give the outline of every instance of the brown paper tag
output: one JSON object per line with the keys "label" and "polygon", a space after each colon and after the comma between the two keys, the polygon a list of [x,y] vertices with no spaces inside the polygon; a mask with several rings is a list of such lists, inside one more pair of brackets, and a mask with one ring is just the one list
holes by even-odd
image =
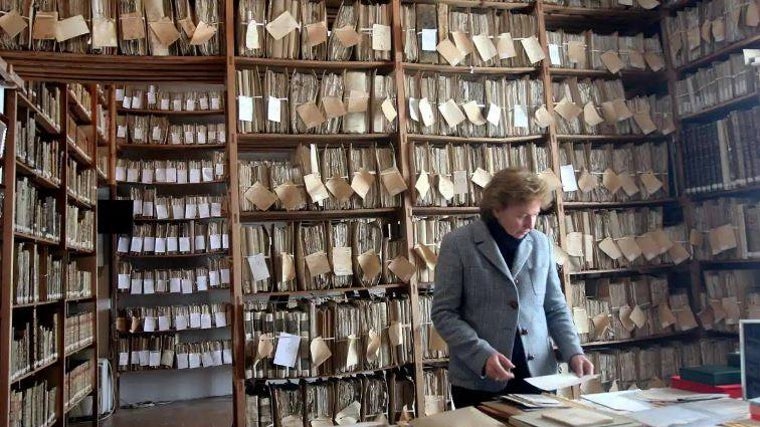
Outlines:
{"label": "brown paper tag", "polygon": [[438,188],[439,192],[444,199],[448,201],[452,199],[455,195],[454,183],[450,178],[444,175],[439,175],[438,184]]}
{"label": "brown paper tag", "polygon": [[690,254],[681,244],[677,242],[673,242],[673,244],[668,251],[668,253],[674,264],[677,265],[691,258]]}
{"label": "brown paper tag", "polygon": [[471,181],[480,187],[485,188],[489,184],[493,177],[489,172],[479,167],[473,174]]}
{"label": "brown paper tag", "polygon": [[255,208],[264,211],[268,210],[277,200],[277,196],[262,184],[258,180],[254,185],[246,190],[244,194],[244,197],[253,204]]}
{"label": "brown paper tag", "polygon": [[296,275],[295,262],[294,257],[292,254],[285,252],[281,252],[280,255],[281,263],[281,267],[280,278],[282,282],[287,282],[295,279]]}
{"label": "brown paper tag", "polygon": [[720,42],[725,41],[725,20],[721,17],[712,21],[711,26],[711,32],[713,37],[716,42]]}
{"label": "brown paper tag", "polygon": [[578,185],[581,191],[585,193],[588,193],[598,187],[598,181],[596,177],[591,174],[584,168],[578,180]]}
{"label": "brown paper tag", "polygon": [[699,48],[701,44],[701,34],[699,25],[694,27],[688,28],[687,33],[687,43],[689,50],[693,50]]}
{"label": "brown paper tag", "polygon": [[636,237],[636,243],[647,261],[650,261],[660,254],[659,248],[655,241],[650,237],[649,233]]}
{"label": "brown paper tag", "polygon": [[217,27],[214,25],[208,24],[202,21],[200,21],[197,26],[190,41],[190,45],[201,45],[207,42],[215,35],[217,31]]}
{"label": "brown paper tag", "polygon": [[568,55],[570,62],[578,64],[586,64],[586,50],[585,43],[580,41],[570,41],[568,44]]}
{"label": "brown paper tag", "polygon": [[313,203],[318,203],[324,200],[329,198],[329,194],[326,188],[319,175],[314,173],[303,176],[307,192],[311,198]]}
{"label": "brown paper tag", "polygon": [[381,337],[374,329],[370,329],[368,336],[369,340],[368,341],[366,353],[366,358],[369,362],[373,362],[378,359],[379,354],[379,350],[382,342]]}
{"label": "brown paper tag", "polygon": [[583,234],[580,232],[571,232],[566,234],[566,240],[567,254],[574,257],[583,257]]}
{"label": "brown paper tag", "polygon": [[351,90],[349,96],[347,104],[347,109],[348,113],[359,113],[366,112],[368,108],[369,95],[362,91],[355,90]]}
{"label": "brown paper tag", "polygon": [[647,171],[640,176],[640,178],[645,187],[647,191],[650,195],[657,193],[663,186],[663,183],[654,175],[652,171]]}
{"label": "brown paper tag", "polygon": [[737,244],[736,237],[732,224],[726,224],[719,227],[711,229],[709,232],[709,241],[712,255],[716,255],[724,251],[731,249],[736,248]]}
{"label": "brown paper tag", "polygon": [[543,105],[537,109],[534,116],[535,120],[539,127],[544,128],[554,124],[554,119],[552,115],[548,111],[545,105]]}
{"label": "brown paper tag", "polygon": [[418,192],[420,198],[425,198],[430,188],[430,184],[429,175],[424,169],[418,176],[415,183],[415,188]]}
{"label": "brown paper tag", "polygon": [[656,0],[637,0],[637,3],[643,8],[649,10],[653,9],[660,5],[660,2]]}
{"label": "brown paper tag", "polygon": [[117,47],[118,45],[116,25],[115,21],[111,19],[101,19],[93,18],[92,44],[94,48],[111,47]]}
{"label": "brown paper tag", "polygon": [[398,277],[403,283],[408,283],[414,275],[416,271],[415,267],[406,257],[399,255],[390,262],[388,267],[390,271]]}
{"label": "brown paper tag", "polygon": [[657,246],[659,254],[662,254],[668,251],[673,246],[673,242],[665,231],[661,229],[649,232],[650,237],[653,239]]}
{"label": "brown paper tag", "polygon": [[562,183],[561,181],[554,172],[552,169],[547,169],[539,173],[539,177],[545,182],[550,192],[552,192],[562,187]]}
{"label": "brown paper tag", "polygon": [[58,17],[58,12],[48,12],[38,11],[35,15],[32,32],[32,38],[36,40],[51,40],[55,39]]}
{"label": "brown paper tag", "polygon": [[488,61],[496,56],[498,52],[497,51],[496,47],[488,36],[487,34],[480,34],[472,37],[473,42],[479,55],[483,61]]}
{"label": "brown paper tag", "polygon": [[312,101],[305,103],[295,107],[298,115],[304,123],[307,129],[315,128],[325,122],[325,118],[316,103]]}
{"label": "brown paper tag", "polygon": [[633,114],[628,107],[626,102],[624,98],[619,98],[612,101],[615,110],[615,114],[618,121],[622,121],[631,118]]}
{"label": "brown paper tag", "polygon": [[638,257],[642,255],[641,249],[634,238],[635,237],[627,236],[617,240],[618,246],[625,257],[629,262],[635,261]]}
{"label": "brown paper tag", "polygon": [[602,112],[605,122],[609,124],[615,124],[617,121],[617,115],[615,109],[614,103],[611,101],[602,102],[601,107]]}
{"label": "brown paper tag", "polygon": [[380,51],[391,51],[391,30],[390,26],[386,25],[377,24],[373,24],[372,29],[372,49]]}
{"label": "brown paper tag", "polygon": [[687,307],[677,311],[676,314],[678,328],[680,331],[684,331],[696,328],[698,325],[691,309]]}
{"label": "brown paper tag", "polygon": [[648,111],[640,112],[633,115],[634,120],[641,130],[644,135],[647,135],[657,130],[657,127],[653,121]]}
{"label": "brown paper tag", "polygon": [[302,193],[297,186],[289,182],[280,185],[274,189],[275,193],[282,203],[283,207],[287,210],[297,210],[305,207],[306,203]]}
{"label": "brown paper tag", "polygon": [[420,256],[425,263],[427,268],[431,270],[434,270],[437,264],[438,258],[437,254],[430,249],[429,245],[420,244],[416,244],[414,248],[416,255]]}
{"label": "brown paper tag", "polygon": [[437,45],[436,49],[441,56],[452,66],[456,66],[463,60],[465,55],[455,46],[453,42],[448,39],[445,39]]}
{"label": "brown paper tag", "polygon": [[673,132],[675,131],[675,125],[673,120],[672,117],[664,117],[662,125],[660,129],[660,132],[664,135],[668,135]]}
{"label": "brown paper tag", "polygon": [[608,314],[598,314],[592,318],[592,323],[594,327],[595,335],[597,339],[603,338],[610,326],[610,318]]}
{"label": "brown paper tag", "polygon": [[642,52],[635,50],[630,50],[629,53],[629,59],[630,65],[634,68],[642,70],[646,69],[646,63]]}
{"label": "brown paper tag", "polygon": [[308,255],[304,258],[306,262],[308,270],[309,277],[313,277],[331,272],[330,264],[327,255],[324,251],[320,251]]}
{"label": "brown paper tag", "polygon": [[190,38],[192,38],[194,33],[196,29],[196,27],[194,23],[190,17],[189,16],[184,18],[183,18],[178,21],[186,36]]}
{"label": "brown paper tag", "polygon": [[467,33],[456,31],[450,33],[452,37],[454,43],[458,50],[462,53],[463,57],[473,52],[475,49],[474,45],[469,37]]}
{"label": "brown paper tag", "polygon": [[573,120],[579,116],[583,110],[574,103],[567,97],[565,97],[555,106],[554,110],[562,117],[567,121]]}
{"label": "brown paper tag", "polygon": [[634,330],[636,326],[634,322],[630,318],[632,311],[629,305],[622,305],[619,310],[619,318],[623,327],[630,332]]}
{"label": "brown paper tag", "polygon": [[710,310],[713,315],[713,319],[715,323],[719,322],[725,319],[727,315],[720,300],[710,300],[709,303]]}
{"label": "brown paper tag", "polygon": [[393,166],[381,172],[381,180],[384,186],[388,192],[392,197],[397,195],[407,190],[407,186],[401,174],[395,166]]}
{"label": "brown paper tag", "polygon": [[448,101],[439,105],[438,108],[439,111],[447,123],[451,127],[455,127],[462,123],[467,118],[462,111],[453,99],[449,99]]}
{"label": "brown paper tag", "polygon": [[320,366],[332,356],[332,353],[325,341],[320,335],[311,341],[310,345],[310,349],[312,364],[312,368],[317,368]]}
{"label": "brown paper tag", "polygon": [[338,201],[343,202],[347,202],[350,198],[354,192],[351,186],[344,177],[332,177],[327,181],[325,185],[330,192]]}
{"label": "brown paper tag", "polygon": [[583,108],[584,119],[585,123],[591,126],[596,126],[604,122],[604,119],[600,116],[593,103],[593,102],[589,101]]}
{"label": "brown paper tag", "polygon": [[496,39],[496,49],[500,59],[507,59],[517,56],[513,38],[510,33],[503,33],[498,35]]}
{"label": "brown paper tag", "polygon": [[602,182],[603,186],[608,189],[611,195],[613,195],[621,188],[622,184],[617,174],[611,169],[607,168],[604,172]]}
{"label": "brown paper tag", "polygon": [[372,282],[380,273],[382,269],[380,258],[375,252],[375,251],[371,249],[357,256],[357,260],[362,270],[363,281]]}
{"label": "brown paper tag", "polygon": [[271,358],[273,354],[274,350],[273,338],[271,334],[266,333],[258,337],[259,338],[257,346],[256,360]]}
{"label": "brown paper tag", "polygon": [[143,16],[139,13],[133,12],[131,13],[122,13],[119,18],[120,18],[122,33],[122,40],[128,41],[142,39],[146,37]]}
{"label": "brown paper tag", "polygon": [[325,118],[330,119],[343,116],[347,113],[345,106],[341,98],[330,96],[322,98],[322,103],[325,113]]}
{"label": "brown paper tag", "polygon": [[670,326],[675,324],[677,320],[667,303],[663,303],[658,306],[658,316],[660,323],[661,328],[665,329]]}
{"label": "brown paper tag", "polygon": [[323,43],[327,41],[327,25],[325,21],[320,21],[320,22],[309,24],[305,26],[307,38],[306,46],[311,47],[316,46]]}
{"label": "brown paper tag", "polygon": [[690,229],[689,243],[693,246],[698,247],[702,246],[704,237],[703,238],[703,233],[698,230],[694,229]]}
{"label": "brown paper tag", "polygon": [[272,36],[274,40],[280,40],[292,32],[299,28],[299,24],[287,9],[276,18],[265,26],[268,33]]}
{"label": "brown paper tag", "polygon": [[702,39],[706,42],[710,42],[711,38],[711,23],[709,19],[702,23],[701,30],[701,35]]}
{"label": "brown paper tag", "polygon": [[366,170],[362,168],[359,172],[355,173],[351,183],[351,187],[356,193],[360,198],[364,199],[372,186],[374,182],[374,177],[371,173]]}
{"label": "brown paper tag", "polygon": [[598,244],[599,249],[603,251],[607,256],[614,260],[619,259],[622,255],[622,253],[618,247],[614,240],[609,237],[607,237]]}
{"label": "brown paper tag", "polygon": [[336,275],[341,276],[348,276],[353,274],[352,253],[351,247],[333,247],[331,251],[333,270]]}
{"label": "brown paper tag", "polygon": [[177,30],[173,21],[169,18],[166,17],[156,22],[150,22],[149,25],[151,29],[163,46],[170,46],[180,38],[180,34]]}
{"label": "brown paper tag", "polygon": [[747,6],[745,13],[745,24],[750,27],[757,27],[760,22],[760,11],[758,10],[758,6],[754,0],[751,0]]}
{"label": "brown paper tag", "polygon": [[476,101],[473,100],[465,103],[462,107],[468,120],[472,123],[479,126],[487,123],[486,119],[483,116],[481,110]]}
{"label": "brown paper tag", "polygon": [[334,30],[334,31],[338,40],[343,47],[346,48],[354,46],[360,42],[360,36],[357,32],[354,27],[350,25],[345,26]]}
{"label": "brown paper tag", "polygon": [[573,307],[572,311],[573,313],[573,319],[576,329],[577,333],[582,334],[590,332],[589,324],[589,318],[586,309],[582,307]]}
{"label": "brown paper tag", "polygon": [[444,352],[448,351],[448,345],[443,339],[432,324],[429,327],[429,341],[428,346],[429,350],[433,351],[437,351]]}
{"label": "brown paper tag", "polygon": [[527,38],[521,39],[522,45],[528,57],[530,63],[533,64],[544,59],[545,55],[544,51],[535,35]]}
{"label": "brown paper tag", "polygon": [[747,310],[746,318],[749,319],[760,319],[760,305],[748,305],[746,312]]}
{"label": "brown paper tag", "polygon": [[402,344],[403,342],[402,326],[399,322],[395,321],[389,325],[389,332],[388,330],[390,344],[395,347]]}
{"label": "brown paper tag", "polygon": [[652,52],[644,52],[644,58],[651,70],[656,72],[664,68],[664,61],[661,54]]}
{"label": "brown paper tag", "polygon": [[630,174],[625,172],[618,175],[620,182],[624,192],[630,197],[640,192],[638,185],[634,181]]}
{"label": "brown paper tag", "polygon": [[604,52],[601,56],[601,60],[610,73],[615,74],[619,72],[624,66],[617,52],[612,50]]}
{"label": "brown paper tag", "polygon": [[22,31],[28,26],[26,22],[22,16],[15,10],[11,10],[0,17],[0,26],[9,38],[12,39],[14,38]]}
{"label": "brown paper tag", "polygon": [[70,39],[90,33],[90,31],[84,18],[81,14],[58,21],[56,25],[56,32],[55,37],[58,42],[62,42]]}
{"label": "brown paper tag", "polygon": [[387,121],[392,123],[397,116],[397,111],[394,106],[392,101],[390,98],[386,98],[381,105],[381,109]]}

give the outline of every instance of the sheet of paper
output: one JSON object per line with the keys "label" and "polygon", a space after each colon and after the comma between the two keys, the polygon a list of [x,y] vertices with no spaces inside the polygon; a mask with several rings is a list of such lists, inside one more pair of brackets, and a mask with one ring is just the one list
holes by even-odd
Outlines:
{"label": "sheet of paper", "polygon": [[281,333],[278,337],[274,360],[274,364],[293,368],[299,353],[299,348],[301,339],[300,336],[285,333]]}
{"label": "sheet of paper", "polygon": [[555,390],[581,384],[593,378],[597,378],[599,375],[586,375],[582,377],[578,377],[576,374],[564,373],[562,374],[557,374],[527,378],[526,381],[533,386],[545,391]]}

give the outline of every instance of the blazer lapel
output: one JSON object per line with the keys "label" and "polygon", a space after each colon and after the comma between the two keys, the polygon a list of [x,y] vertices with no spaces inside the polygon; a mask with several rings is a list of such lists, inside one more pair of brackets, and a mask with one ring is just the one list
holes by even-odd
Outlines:
{"label": "blazer lapel", "polygon": [[475,243],[477,248],[482,255],[503,274],[514,283],[514,279],[503,257],[500,252],[496,243],[482,220],[476,222],[476,226],[473,234]]}
{"label": "blazer lapel", "polygon": [[515,254],[515,258],[513,268],[514,272],[513,273],[515,277],[519,274],[521,270],[530,256],[532,251],[532,238],[531,234],[527,234],[524,239],[518,247],[517,253]]}

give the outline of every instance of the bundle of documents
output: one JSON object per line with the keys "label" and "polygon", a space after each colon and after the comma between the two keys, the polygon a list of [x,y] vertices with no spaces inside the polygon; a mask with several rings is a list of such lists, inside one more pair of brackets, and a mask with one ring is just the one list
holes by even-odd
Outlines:
{"label": "bundle of documents", "polygon": [[760,231],[757,227],[758,205],[747,200],[735,198],[722,198],[705,201],[695,206],[695,228],[691,230],[690,239],[695,248],[695,258],[704,260],[747,259],[760,256],[760,244],[756,237]]}
{"label": "bundle of documents", "polygon": [[720,271],[704,271],[704,280],[706,292],[702,294],[702,305],[703,309],[699,314],[702,326],[707,329],[729,332],[739,332],[739,319],[757,319],[760,315],[760,307],[758,307],[758,292],[756,287],[758,270],[722,270]]}
{"label": "bundle of documents", "polygon": [[545,108],[543,96],[543,85],[540,80],[516,79],[424,73],[420,72],[415,74],[405,74],[405,83],[407,110],[407,131],[412,134],[435,135],[445,135],[467,137],[497,137],[535,135],[541,134],[551,120]]}
{"label": "bundle of documents", "polygon": [[117,287],[119,292],[134,294],[175,293],[187,294],[207,291],[213,289],[230,288],[230,260],[223,258],[210,258],[205,266],[198,266],[194,268],[176,269],[140,269],[127,262],[120,262],[118,266]]}
{"label": "bundle of documents", "polygon": [[746,64],[742,54],[730,55],[728,60],[714,63],[709,67],[700,69],[695,72],[676,82],[676,105],[681,116],[698,113],[711,107],[755,92],[755,87],[757,80],[756,70],[750,65]]}
{"label": "bundle of documents", "polygon": [[531,409],[537,409],[557,407],[566,407],[566,404],[556,399],[546,395],[532,394],[508,394],[501,396],[501,399],[505,400],[522,408],[530,410]]}
{"label": "bundle of documents", "polygon": [[222,303],[206,304],[183,306],[177,306],[129,307],[118,310],[117,327],[118,332],[133,334],[137,332],[143,332],[148,333],[170,331],[179,331],[189,329],[201,329],[224,328],[228,326],[231,320],[231,305]]}
{"label": "bundle of documents", "polygon": [[658,199],[668,197],[670,193],[669,189],[670,175],[668,146],[666,142],[647,142],[638,144],[615,144],[567,143],[561,144],[559,154],[562,184],[566,201],[593,202],[603,202]]}
{"label": "bundle of documents", "polygon": [[670,50],[669,55],[674,66],[679,67],[706,56],[726,46],[756,34],[758,23],[757,5],[751,1],[712,0],[703,2],[676,12],[675,16],[666,17],[664,21],[664,35],[669,38]]}
{"label": "bundle of documents", "polygon": [[433,300],[432,295],[427,294],[419,296],[421,321],[420,338],[424,359],[441,359],[449,357],[448,346],[435,329],[431,317],[431,311]]}
{"label": "bundle of documents", "polygon": [[117,254],[146,255],[165,255],[201,253],[208,254],[218,253],[223,254],[229,250],[229,227],[226,220],[209,222],[193,221],[174,223],[157,223],[135,224],[131,236],[119,235],[117,249]]}
{"label": "bundle of documents", "polygon": [[24,177],[16,180],[15,202],[14,229],[17,231],[53,241],[60,241],[61,225],[62,220],[55,197],[41,195],[38,187],[30,181],[28,177]]}
{"label": "bundle of documents", "polygon": [[246,304],[244,315],[244,324],[246,340],[246,377],[263,379],[312,377],[374,370],[407,363],[412,360],[411,322],[409,300],[404,296],[395,297],[375,295],[368,298],[327,297],[321,300],[312,299],[289,303],[287,307],[275,302],[251,301]]}
{"label": "bundle of documents", "polygon": [[230,340],[217,340],[182,343],[177,342],[178,338],[169,335],[162,337],[157,336],[151,337],[136,337],[120,339],[119,352],[119,371],[131,371],[151,369],[175,369],[179,370],[205,368],[232,364],[232,346]]}
{"label": "bundle of documents", "polygon": [[496,10],[482,11],[455,7],[445,4],[404,4],[402,8],[401,16],[402,20],[404,61],[437,64],[448,64],[452,66],[476,66],[530,67],[545,57],[537,40],[537,27],[535,19],[532,15],[516,13],[506,10]]}
{"label": "bundle of documents", "polygon": [[193,184],[223,181],[226,177],[226,152],[215,152],[211,159],[193,160],[130,160],[123,158],[117,158],[115,176],[117,182],[148,184],[158,183],[177,184]]}
{"label": "bundle of documents", "polygon": [[42,425],[54,423],[57,418],[57,409],[58,395],[61,391],[61,387],[52,381],[48,382],[45,378],[10,390],[9,396],[10,402],[9,419],[10,425],[22,425],[27,422],[36,425]]}
{"label": "bundle of documents", "polygon": [[61,180],[61,170],[63,166],[59,150],[60,145],[58,140],[49,140],[49,136],[44,139],[42,134],[38,132],[34,114],[27,110],[26,113],[18,112],[20,113],[16,123],[16,138],[15,153],[17,160],[54,183],[59,184]]}
{"label": "bundle of documents", "polygon": [[205,219],[225,217],[228,210],[227,196],[191,195],[167,196],[157,193],[156,187],[141,187],[134,187],[130,189],[128,200],[133,200],[133,217],[137,219],[179,220],[186,219]]}
{"label": "bundle of documents", "polygon": [[126,86],[116,86],[115,91],[115,98],[117,106],[125,110],[133,109],[138,110],[173,111],[221,111],[223,107],[223,90],[208,90],[209,86],[214,88],[214,85],[204,86],[195,90],[186,90],[180,91],[154,85],[143,86],[139,85],[128,85]]}
{"label": "bundle of documents", "polygon": [[370,72],[348,71],[341,73],[303,73],[295,72],[291,75],[284,72],[267,69],[261,75],[258,69],[237,70],[238,112],[238,128],[241,133],[322,134],[336,134],[385,133],[395,130],[397,114],[395,109],[396,93],[392,75],[381,74],[377,71]]}
{"label": "bundle of documents", "polygon": [[[593,9],[642,9],[640,8],[651,9],[656,7],[661,3],[657,0],[651,1],[640,0],[622,3],[616,0],[544,0],[545,3],[574,7],[579,7]],[[675,0],[667,0],[670,1],[677,1]]]}
{"label": "bundle of documents", "polygon": [[585,31],[581,33],[570,33],[560,30],[547,32],[551,66],[559,68],[593,69],[604,70],[614,73],[624,70],[645,70],[660,71],[665,65],[660,41],[658,37],[646,37],[641,33],[634,36],[620,36],[615,33],[608,35],[597,34],[592,31]]}

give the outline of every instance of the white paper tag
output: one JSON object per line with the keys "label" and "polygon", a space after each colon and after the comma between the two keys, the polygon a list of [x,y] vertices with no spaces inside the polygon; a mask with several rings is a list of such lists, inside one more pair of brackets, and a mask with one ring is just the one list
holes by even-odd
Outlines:
{"label": "white paper tag", "polygon": [[437,38],[437,29],[421,29],[422,46],[422,50],[429,52],[435,52],[438,43]]}
{"label": "white paper tag", "polygon": [[528,116],[524,105],[520,104],[515,104],[513,111],[513,126],[521,128],[528,128],[529,126]]}
{"label": "white paper tag", "polygon": [[298,353],[301,339],[300,336],[284,333],[280,333],[277,340],[277,346],[273,363],[276,365],[294,368]]}
{"label": "white paper tag", "polygon": [[201,315],[201,329],[208,329],[212,328],[212,323],[211,314],[205,313]]}
{"label": "white paper tag", "polygon": [[221,328],[221,327],[225,327],[227,326],[226,317],[226,313],[224,312],[215,312],[214,315],[214,319],[216,327]]}
{"label": "white paper tag", "polygon": [[269,121],[280,123],[281,121],[281,100],[275,97],[269,96],[267,105],[268,107],[267,111],[268,111],[267,117]]}
{"label": "white paper tag", "polygon": [[578,189],[577,181],[575,176],[574,165],[563,165],[560,169],[561,180],[563,187],[563,191],[568,192],[577,191]]}
{"label": "white paper tag", "polygon": [[263,253],[259,253],[247,257],[248,264],[254,281],[266,280],[266,279],[270,278],[270,274],[268,266],[265,257]]}
{"label": "white paper tag", "polygon": [[126,290],[130,289],[130,274],[118,274],[118,280],[117,278],[118,285],[118,289],[121,290]]}
{"label": "white paper tag", "polygon": [[493,125],[498,126],[501,120],[501,109],[497,104],[490,103],[489,109],[486,120]]}

